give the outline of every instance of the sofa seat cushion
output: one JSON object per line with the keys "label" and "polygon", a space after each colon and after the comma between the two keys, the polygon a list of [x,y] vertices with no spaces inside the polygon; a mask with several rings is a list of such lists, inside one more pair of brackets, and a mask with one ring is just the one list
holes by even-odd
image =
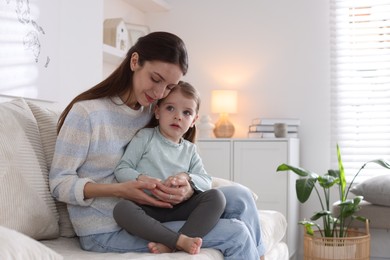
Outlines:
{"label": "sofa seat cushion", "polygon": [[[258,210],[262,229],[262,236],[266,251],[265,255],[267,260],[287,260],[289,255],[287,245],[282,241],[285,235],[287,227],[287,223],[285,217],[280,212],[269,210]],[[156,255],[147,253],[127,253],[123,254],[111,253],[99,253],[83,251],[80,246],[77,238],[69,238],[61,237],[54,240],[48,240],[42,241],[46,246],[63,255],[67,259],[75,260],[78,259],[98,259],[156,259]],[[170,254],[159,255],[158,259],[209,259],[223,259],[222,255],[219,251],[212,249],[202,248],[200,254],[193,256],[183,252],[177,252]]]}
{"label": "sofa seat cushion", "polygon": [[29,236],[36,239],[44,239],[59,237],[58,214],[56,209],[54,200],[49,190],[48,181],[48,172],[37,123],[29,107],[23,99],[17,99],[12,101],[0,104],[0,213],[0,225],[16,230]]}
{"label": "sofa seat cushion", "polygon": [[201,249],[200,253],[196,255],[190,255],[184,252],[178,252],[166,254],[160,254],[158,255],[150,253],[103,253],[91,252],[85,251],[80,248],[79,242],[77,238],[70,238],[60,237],[60,238],[52,240],[41,241],[44,245],[52,249],[58,253],[64,256],[64,260],[104,260],[109,259],[113,260],[120,259],[137,259],[148,260],[157,259],[161,260],[176,259],[184,259],[189,260],[194,259],[198,260],[207,259],[223,260],[223,255],[219,251],[212,249]]}

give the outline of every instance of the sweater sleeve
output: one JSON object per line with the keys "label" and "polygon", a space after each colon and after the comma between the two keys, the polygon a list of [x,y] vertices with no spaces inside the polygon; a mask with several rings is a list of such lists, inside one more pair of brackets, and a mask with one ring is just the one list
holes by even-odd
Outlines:
{"label": "sweater sleeve", "polygon": [[196,149],[195,149],[192,156],[190,168],[188,173],[191,179],[192,184],[194,189],[200,191],[205,191],[211,189],[212,185],[212,180],[210,176],[209,176],[204,168],[202,161],[199,155],[196,151]]}
{"label": "sweater sleeve", "polygon": [[116,178],[118,182],[124,182],[136,179],[142,173],[137,171],[137,166],[143,155],[151,139],[152,133],[151,129],[141,129],[132,139],[127,146],[124,154],[114,171]]}
{"label": "sweater sleeve", "polygon": [[91,204],[93,199],[84,200],[84,187],[87,182],[95,182],[88,178],[82,178],[78,175],[77,170],[84,162],[88,153],[91,137],[91,128],[89,118],[82,112],[84,111],[75,105],[69,113],[66,118],[57,139],[53,159],[52,166],[50,170],[49,181],[51,191],[53,196],[60,201],[75,205],[87,206]]}

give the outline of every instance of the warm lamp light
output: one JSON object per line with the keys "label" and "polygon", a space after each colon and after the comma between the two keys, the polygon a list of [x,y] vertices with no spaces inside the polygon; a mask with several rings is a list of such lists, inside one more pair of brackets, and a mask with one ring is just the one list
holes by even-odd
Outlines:
{"label": "warm lamp light", "polygon": [[213,90],[212,93],[211,103],[212,105],[212,113],[219,113],[221,118],[217,121],[215,125],[214,132],[215,136],[219,138],[229,138],[233,136],[235,128],[233,124],[229,121],[228,116],[229,113],[237,113],[237,91],[231,90]]}

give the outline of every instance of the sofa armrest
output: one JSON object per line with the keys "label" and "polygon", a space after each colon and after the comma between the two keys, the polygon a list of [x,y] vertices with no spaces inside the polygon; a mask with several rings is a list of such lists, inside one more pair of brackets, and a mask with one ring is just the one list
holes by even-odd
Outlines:
{"label": "sofa armrest", "polygon": [[[212,177],[212,188],[216,188],[226,186],[233,185],[237,185],[239,184],[233,181],[221,178],[216,177]],[[258,195],[254,192],[251,190],[253,197],[256,201],[258,199]]]}

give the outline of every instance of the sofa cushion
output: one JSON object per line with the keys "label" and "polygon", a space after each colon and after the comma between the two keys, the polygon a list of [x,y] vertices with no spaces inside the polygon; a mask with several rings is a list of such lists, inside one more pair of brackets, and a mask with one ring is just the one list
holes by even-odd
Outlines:
{"label": "sofa cushion", "polygon": [[54,200],[50,193],[48,183],[48,173],[44,154],[39,135],[37,123],[29,107],[23,99],[18,99],[12,101],[0,104],[0,213],[0,225],[16,230],[36,239],[45,239],[58,237],[59,233],[58,218],[58,213],[56,209]]}
{"label": "sofa cushion", "polygon": [[386,206],[390,206],[390,174],[382,175],[370,178],[355,186],[350,190],[354,194],[363,196],[365,200],[374,204],[379,205]]}
{"label": "sofa cushion", "polygon": [[[59,109],[53,110],[55,109],[46,108],[41,105],[36,104],[28,100],[28,104],[37,122],[42,143],[43,149],[45,155],[47,168],[49,172],[54,154],[55,145],[57,137],[57,124],[60,114],[61,113]],[[69,215],[66,204],[59,201],[55,201],[56,205],[59,216],[59,222],[60,236],[67,237],[73,237],[76,235],[73,227],[70,220]]]}
{"label": "sofa cushion", "polygon": [[39,242],[23,234],[11,229],[5,228],[7,227],[0,226],[0,259],[26,260],[27,259],[58,260],[62,260],[63,256],[60,255],[51,249]]}

